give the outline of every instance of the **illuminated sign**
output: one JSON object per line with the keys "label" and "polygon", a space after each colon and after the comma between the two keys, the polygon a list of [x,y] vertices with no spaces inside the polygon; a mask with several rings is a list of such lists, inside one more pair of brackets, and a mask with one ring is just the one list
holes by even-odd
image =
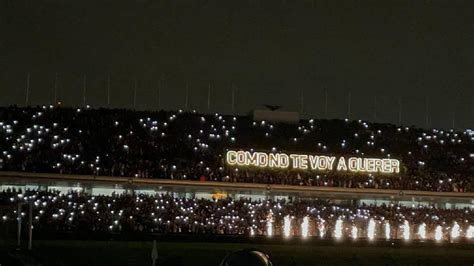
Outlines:
{"label": "illuminated sign", "polygon": [[350,157],[349,158],[332,156],[299,154],[273,153],[229,150],[226,155],[226,164],[233,166],[250,166],[262,168],[289,169],[311,170],[318,171],[329,171],[333,170],[340,171],[356,172],[377,173],[399,173],[400,169],[400,162],[396,159],[389,159]]}

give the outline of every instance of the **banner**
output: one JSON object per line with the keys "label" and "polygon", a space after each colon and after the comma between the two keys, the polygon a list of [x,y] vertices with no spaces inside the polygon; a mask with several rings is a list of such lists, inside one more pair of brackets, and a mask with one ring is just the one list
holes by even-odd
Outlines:
{"label": "banner", "polygon": [[384,158],[386,159],[374,158],[351,157],[347,158],[342,156],[337,157],[335,156],[298,154],[273,153],[246,151],[238,150],[240,151],[229,150],[226,155],[226,163],[231,166],[283,169],[293,169],[317,171],[340,171],[355,172],[378,173],[400,173],[400,161],[396,159]]}

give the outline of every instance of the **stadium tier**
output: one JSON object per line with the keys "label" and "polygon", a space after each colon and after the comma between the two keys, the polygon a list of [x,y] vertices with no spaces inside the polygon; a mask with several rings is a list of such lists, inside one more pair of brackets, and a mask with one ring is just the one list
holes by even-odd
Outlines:
{"label": "stadium tier", "polygon": [[[57,191],[39,191],[29,190],[24,192],[8,190],[0,193],[0,204],[4,206],[13,205],[13,209],[0,209],[1,218],[0,225],[6,230],[15,228],[17,220],[16,206],[20,203],[31,202],[34,231],[55,233],[66,232],[135,232],[169,234],[242,235],[251,236],[315,237],[341,239],[353,239],[362,238],[370,240],[379,239],[390,240],[395,239],[448,241],[474,241],[474,211],[468,208],[445,210],[429,206],[405,207],[394,204],[378,206],[355,206],[331,203],[323,200],[303,200],[295,202],[280,200],[253,201],[249,199],[232,199],[212,200],[192,198],[177,198],[167,194],[147,195],[138,195],[116,194],[109,196],[93,196],[77,192],[61,193]],[[22,218],[26,216],[28,207],[20,210]]]}
{"label": "stadium tier", "polygon": [[264,121],[255,121],[249,116],[208,115],[182,111],[170,112],[165,111],[157,112],[81,108],[77,109],[47,106],[32,108],[9,107],[0,109],[0,169],[7,171],[76,174],[212,181],[337,187],[464,192],[472,192],[474,188],[474,135],[472,131],[456,132],[452,130],[423,130],[418,128],[344,120],[301,120],[299,124],[272,123]]}

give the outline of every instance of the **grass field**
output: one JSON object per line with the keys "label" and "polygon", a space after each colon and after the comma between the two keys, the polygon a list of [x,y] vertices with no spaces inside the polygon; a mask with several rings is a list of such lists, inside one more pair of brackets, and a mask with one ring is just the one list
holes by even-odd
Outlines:
{"label": "grass field", "polygon": [[[259,243],[229,243],[195,242],[157,242],[159,258],[156,265],[191,265],[199,266],[218,265],[222,258],[232,251],[245,248],[256,248],[265,252],[269,255],[275,265],[399,265],[474,265],[474,244],[459,244],[455,245],[445,244],[421,243],[403,244],[355,242],[349,241],[340,243],[326,242],[317,244],[298,241],[289,241],[277,244]],[[39,240],[34,243],[34,249],[30,255],[43,265],[151,265],[151,253],[152,241],[92,241],[52,240]]]}

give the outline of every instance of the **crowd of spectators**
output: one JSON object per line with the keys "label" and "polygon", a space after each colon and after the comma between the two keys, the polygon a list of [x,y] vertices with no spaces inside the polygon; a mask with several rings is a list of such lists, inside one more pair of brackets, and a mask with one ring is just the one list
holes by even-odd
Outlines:
{"label": "crowd of spectators", "polygon": [[[474,213],[472,209],[438,209],[432,206],[421,206],[405,207],[393,204],[377,206],[370,205],[354,206],[321,200],[274,200],[254,201],[243,198],[236,199],[228,198],[216,200],[192,198],[176,198],[168,194],[147,195],[143,194],[114,194],[110,196],[93,196],[77,192],[61,193],[57,191],[39,191],[35,190],[17,191],[9,189],[0,192],[0,225],[9,223],[16,224],[18,203],[29,203],[32,207],[33,224],[35,231],[68,232],[136,232],[170,234],[180,233],[187,234],[224,234],[228,235],[269,236],[339,238],[397,239],[429,239],[454,241],[458,239],[474,240]],[[26,221],[28,213],[28,204],[24,204],[20,214]]]}
{"label": "crowd of spectators", "polygon": [[[194,111],[167,111],[151,112],[116,109],[68,108],[54,106],[28,107],[0,107],[0,170],[14,171],[115,176],[233,182],[247,182],[295,185],[412,190],[474,192],[474,132],[470,130],[460,131],[435,129],[425,130],[418,128],[365,122],[360,120],[325,120],[319,119],[301,120],[299,124],[286,124],[255,121],[249,116],[235,116],[215,114],[199,114]],[[395,158],[401,161],[401,173],[392,175],[337,172],[319,172],[315,171],[238,168],[226,165],[223,157],[228,149],[238,149],[348,156],[384,158]]]}

